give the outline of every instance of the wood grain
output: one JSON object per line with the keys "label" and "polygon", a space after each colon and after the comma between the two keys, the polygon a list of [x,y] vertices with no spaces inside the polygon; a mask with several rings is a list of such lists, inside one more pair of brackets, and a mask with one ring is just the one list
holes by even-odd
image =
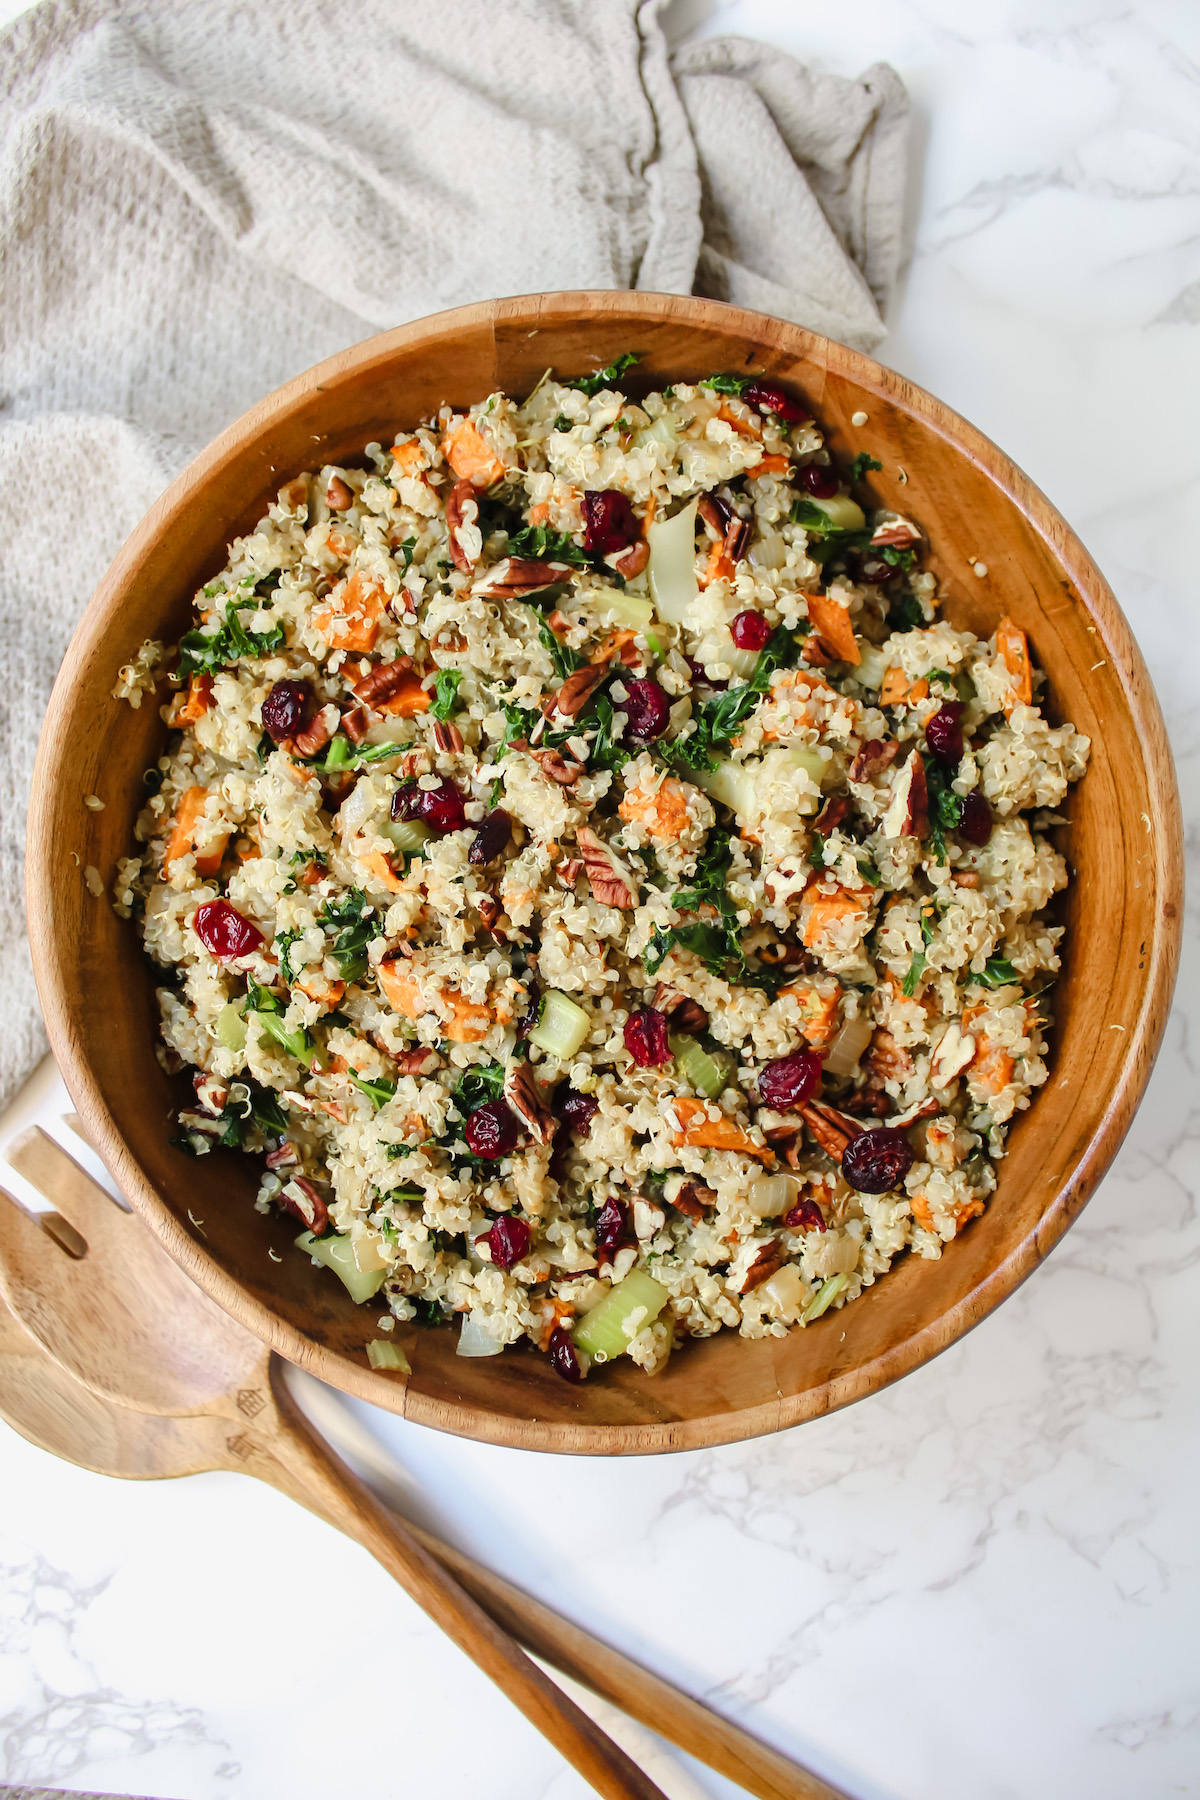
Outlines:
{"label": "wood grain", "polygon": [[[1161,1042],[1179,951],[1182,883],[1180,813],[1163,723],[1141,656],[1111,590],[1080,542],[1032,483],[992,443],[940,402],[862,355],[786,323],[707,301],[646,294],[562,293],[479,304],[400,328],[335,357],[268,397],[207,449],[152,508],[102,581],[66,657],[40,743],[28,840],[29,909],[35,968],[53,1047],[83,1120],[124,1193],[202,1288],[282,1354],[327,1381],[427,1425],[518,1447],[587,1453],[651,1452],[731,1441],[792,1425],[880,1389],[954,1342],[1034,1270],[1087,1200],[1128,1128]],[[551,365],[571,373],[600,367],[625,348],[641,352],[634,390],[723,369],[761,370],[792,385],[826,427],[837,458],[865,448],[884,464],[867,482],[874,500],[912,514],[927,531],[951,622],[988,634],[1006,610],[1026,631],[1049,680],[1049,711],[1092,737],[1091,769],[1072,797],[1063,847],[1076,876],[1061,915],[1068,929],[1066,971],[1056,990],[1051,1079],[1013,1130],[993,1203],[936,1264],[906,1258],[860,1302],[788,1338],[749,1343],[727,1334],[690,1346],[652,1381],[622,1362],[577,1389],[565,1386],[533,1350],[473,1362],[456,1358],[451,1331],[399,1331],[414,1371],[406,1384],[370,1370],[364,1350],[373,1319],[291,1249],[288,1225],[252,1211],[256,1172],[231,1155],[185,1164],[168,1144],[172,1090],[155,1059],[153,986],[134,931],[88,893],[74,856],[110,877],[130,845],[143,768],[159,754],[166,733],[153,706],[135,712],[109,698],[118,669],[148,636],[173,640],[185,626],[192,592],[223,565],[227,539],[252,525],[281,482],[305,468],[359,456],[365,442],[412,424],[445,400],[462,405],[497,386],[520,395]],[[82,806],[89,791],[107,802],[100,814]]]}

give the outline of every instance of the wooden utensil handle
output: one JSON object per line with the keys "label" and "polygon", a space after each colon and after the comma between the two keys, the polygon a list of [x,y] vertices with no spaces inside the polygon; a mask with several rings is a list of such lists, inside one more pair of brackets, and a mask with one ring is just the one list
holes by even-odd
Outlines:
{"label": "wooden utensil handle", "polygon": [[[530,1651],[760,1800],[848,1800],[846,1795],[678,1689],[429,1532],[407,1521],[407,1529],[423,1548],[452,1573],[487,1613]],[[339,1529],[349,1529],[345,1519],[329,1513],[304,1478],[304,1470],[283,1466],[254,1469],[286,1494]]]}
{"label": "wooden utensil handle", "polygon": [[666,1800],[659,1788],[547,1677],[422,1545],[405,1523],[383,1506],[312,1428],[287,1389],[275,1358],[271,1361],[271,1381],[280,1421],[269,1442],[272,1453],[304,1482],[329,1518],[366,1548],[437,1624],[499,1687],[597,1792],[614,1800]]}

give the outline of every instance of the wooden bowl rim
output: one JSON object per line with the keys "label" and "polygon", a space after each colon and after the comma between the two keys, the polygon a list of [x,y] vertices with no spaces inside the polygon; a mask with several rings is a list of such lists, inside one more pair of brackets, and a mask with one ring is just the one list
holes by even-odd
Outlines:
{"label": "wooden bowl rim", "polygon": [[[350,1395],[380,1404],[415,1422],[507,1447],[584,1454],[652,1453],[740,1441],[802,1422],[876,1392],[949,1347],[1012,1293],[1054,1246],[1090,1196],[1116,1153],[1144,1092],[1165,1028],[1181,942],[1182,826],[1174,769],[1161,712],[1143,658],[1114,594],[1083,544],[1035,484],[990,439],[934,396],[859,352],[794,324],[711,300],[650,293],[581,290],[532,294],[449,309],[372,337],[317,364],[256,403],[194,458],[143,517],[101,580],[68,646],[46,713],[35,763],[28,825],[27,896],[31,952],[50,1044],[85,1130],[123,1193],[174,1258],[209,1296],[283,1357]],[[1072,1171],[1034,1227],[971,1291],[900,1343],[850,1371],[770,1404],[685,1420],[629,1424],[584,1424],[518,1419],[469,1404],[446,1405],[315,1343],[252,1296],[184,1228],[144,1175],[114,1121],[71,1029],[63,972],[71,948],[57,942],[40,895],[49,891],[53,855],[45,797],[67,770],[73,701],[82,670],[104,649],[108,623],[141,556],[189,503],[196,480],[240,453],[278,417],[321,388],[389,361],[398,349],[476,329],[547,329],[591,313],[647,322],[673,317],[760,339],[766,326],[787,356],[812,362],[910,414],[968,458],[1018,509],[1068,575],[1117,673],[1126,705],[1137,724],[1156,829],[1151,832],[1157,891],[1169,898],[1156,914],[1138,1017],[1126,1030],[1120,1076]]]}

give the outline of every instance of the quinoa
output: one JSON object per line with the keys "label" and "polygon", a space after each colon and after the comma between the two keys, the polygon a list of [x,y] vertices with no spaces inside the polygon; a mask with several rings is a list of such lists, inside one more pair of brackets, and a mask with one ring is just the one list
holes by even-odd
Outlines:
{"label": "quinoa", "polygon": [[178,1118],[180,1151],[242,1150],[263,1165],[257,1205],[293,1215],[301,1249],[402,1321],[460,1318],[463,1354],[490,1354],[528,1338],[568,1380],[622,1351],[652,1374],[685,1339],[732,1327],[747,1337],[780,1336],[858,1298],[906,1248],[933,1259],[987,1206],[1009,1123],[1046,1079],[1048,1006],[1063,934],[1044,911],[1068,877],[1052,836],[1068,784],[1084,775],[1089,740],[1043,717],[1029,644],[1007,617],[986,641],[943,622],[918,522],[867,506],[855,467],[838,474],[820,429],[782,389],[726,375],[633,399],[608,380],[543,380],[523,404],[498,392],[364,449],[361,467],[325,467],[290,481],[196,599],[197,623],[175,651],[148,642],[115,690],[137,706],[170,664],[169,748],[146,777],[149,796],[114,891],[160,973],[161,1060],[195,1089]]}

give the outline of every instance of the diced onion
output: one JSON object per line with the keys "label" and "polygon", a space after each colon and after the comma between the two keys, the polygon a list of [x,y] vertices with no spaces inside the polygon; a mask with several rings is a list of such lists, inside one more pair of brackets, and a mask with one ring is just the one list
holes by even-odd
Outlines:
{"label": "diced onion", "polygon": [[827,515],[833,525],[840,530],[853,531],[862,530],[865,526],[865,516],[861,507],[848,495],[840,493],[827,499],[806,495],[805,498]]}
{"label": "diced onion", "polygon": [[650,599],[615,590],[606,591],[597,608],[599,618],[603,623],[639,632],[644,630],[655,618],[654,607]]}
{"label": "diced onion", "polygon": [[695,568],[695,523],[698,498],[671,518],[653,523],[648,532],[650,551],[648,574],[650,589],[658,617],[665,622],[680,625],[686,624],[699,591]]}
{"label": "diced onion", "polygon": [[870,643],[864,639],[859,639],[860,661],[854,672],[855,679],[866,689],[876,690],[881,687],[892,659],[881,647]]}
{"label": "diced onion", "polygon": [[388,1267],[388,1260],[382,1250],[383,1240],[377,1232],[368,1229],[355,1233],[351,1241],[354,1258],[357,1268],[364,1273],[371,1273]]}
{"label": "diced onion", "polygon": [[538,1022],[529,1034],[529,1041],[561,1061],[566,1061],[575,1056],[586,1040],[591,1028],[591,1017],[587,1011],[566,995],[556,990],[549,990],[544,997]]}
{"label": "diced onion", "polygon": [[695,771],[690,777],[714,799],[727,806],[741,819],[751,817],[754,806],[754,793],[757,765],[743,765],[724,758],[714,771]]}
{"label": "diced onion", "polygon": [[504,1347],[486,1328],[476,1314],[468,1313],[463,1315],[455,1353],[461,1357],[483,1357],[501,1354]]}
{"label": "diced onion", "polygon": [[758,652],[739,649],[728,630],[707,632],[698,642],[693,653],[693,659],[707,671],[719,665],[727,666],[739,678],[749,680],[754,674],[758,661]]}
{"label": "diced onion", "polygon": [[241,1010],[236,1002],[230,1001],[223,1006],[217,1016],[216,1032],[219,1043],[228,1050],[237,1051],[244,1049],[247,1035],[246,1023]]}
{"label": "diced onion", "polygon": [[788,1323],[794,1323],[804,1309],[807,1291],[796,1264],[786,1264],[763,1283],[759,1291],[770,1296],[782,1320]]}
{"label": "diced onion", "polygon": [[856,1066],[873,1033],[874,1027],[873,1022],[867,1014],[861,1014],[843,1023],[825,1059],[824,1067],[827,1074],[840,1078],[849,1075]]}
{"label": "diced onion", "polygon": [[832,773],[832,759],[822,755],[819,749],[802,746],[788,746],[788,752],[793,761],[802,768],[819,784]]}
{"label": "diced onion", "polygon": [[386,1271],[382,1268],[376,1271],[364,1272],[357,1265],[349,1238],[343,1235],[331,1234],[318,1238],[306,1230],[295,1239],[295,1245],[336,1273],[354,1300],[360,1304],[371,1298],[383,1284]]}
{"label": "diced onion", "polygon": [[650,443],[659,442],[673,448],[678,444],[679,438],[678,428],[673,418],[667,414],[663,414],[649,425],[642,427],[635,433],[632,441],[634,446],[640,448]]}
{"label": "diced onion", "polygon": [[786,1174],[756,1177],[749,1185],[746,1195],[747,1203],[758,1218],[777,1217],[785,1213],[794,1202],[801,1186],[798,1176]]}
{"label": "diced onion", "polygon": [[787,545],[782,536],[772,532],[753,545],[749,553],[750,561],[758,566],[769,569],[781,569],[786,565]]}

